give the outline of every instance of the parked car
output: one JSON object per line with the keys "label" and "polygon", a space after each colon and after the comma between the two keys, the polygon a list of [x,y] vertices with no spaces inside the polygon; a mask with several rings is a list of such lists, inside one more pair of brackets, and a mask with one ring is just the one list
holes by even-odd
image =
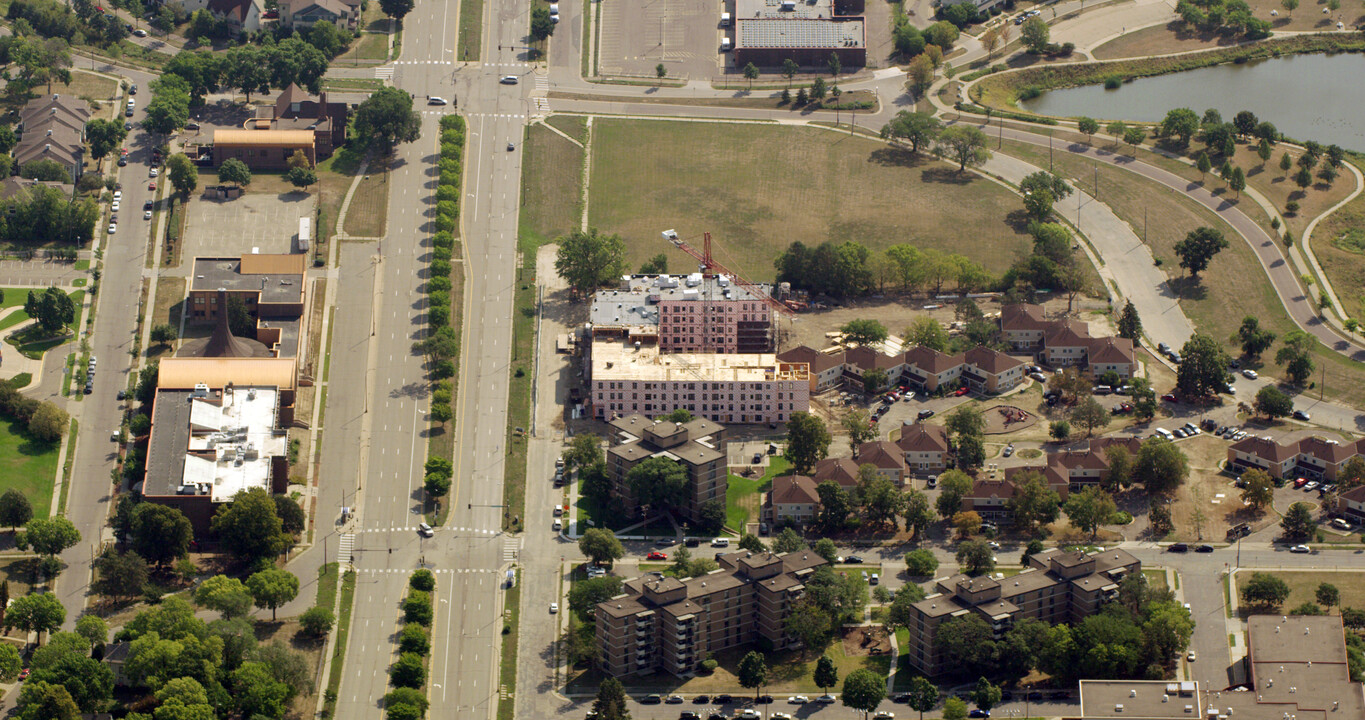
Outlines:
{"label": "parked car", "polygon": [[1308,421],[1312,418],[1308,412],[1301,410],[1296,410],[1292,413],[1292,417],[1297,420],[1304,421]]}
{"label": "parked car", "polygon": [[1092,395],[1105,395],[1110,394],[1114,389],[1110,386],[1106,385],[1097,385],[1092,388]]}
{"label": "parked car", "polygon": [[974,708],[968,712],[968,718],[989,718],[991,715],[989,710],[978,708]]}
{"label": "parked car", "polygon": [[1181,542],[1171,544],[1167,548],[1167,552],[1183,553],[1188,552],[1189,548],[1188,544]]}
{"label": "parked car", "polygon": [[641,704],[660,704],[662,701],[662,696],[657,694],[650,694],[640,700]]}
{"label": "parked car", "polygon": [[1005,457],[1010,457],[1014,452],[1014,448],[1013,444],[1009,444],[1003,449],[1002,454]]}
{"label": "parked car", "polygon": [[664,553],[655,551],[648,553],[646,559],[652,561],[657,561],[666,560],[668,556]]}
{"label": "parked car", "polygon": [[684,702],[684,698],[679,695],[673,694],[668,696],[665,700],[666,703],[671,704],[680,704]]}
{"label": "parked car", "polygon": [[1291,553],[1302,554],[1312,553],[1310,546],[1299,544],[1291,547],[1290,550]]}
{"label": "parked car", "polygon": [[1258,374],[1254,370],[1248,369],[1242,370],[1242,375],[1248,379],[1254,380],[1258,379]]}
{"label": "parked car", "polygon": [[809,702],[809,700],[806,696],[802,695],[797,695],[788,697],[788,704],[805,704]]}
{"label": "parked car", "polygon": [[863,557],[851,555],[845,558],[845,562],[849,564],[860,564],[864,562]]}
{"label": "parked car", "polygon": [[1177,397],[1174,393],[1166,393],[1161,396],[1161,400],[1174,403],[1179,401]]}
{"label": "parked car", "polygon": [[712,700],[713,703],[719,705],[730,704],[733,699],[730,694],[721,694],[715,696]]}
{"label": "parked car", "polygon": [[837,698],[830,694],[826,694],[820,696],[816,698],[815,702],[819,704],[833,704],[837,702]]}
{"label": "parked car", "polygon": [[924,420],[929,418],[935,415],[935,410],[925,409],[918,412],[917,419]]}
{"label": "parked car", "polygon": [[959,397],[967,394],[970,390],[966,387],[961,387],[954,391],[953,395]]}
{"label": "parked car", "polygon": [[1206,544],[1203,544],[1196,546],[1195,551],[1199,553],[1212,553],[1215,549],[1211,546]]}

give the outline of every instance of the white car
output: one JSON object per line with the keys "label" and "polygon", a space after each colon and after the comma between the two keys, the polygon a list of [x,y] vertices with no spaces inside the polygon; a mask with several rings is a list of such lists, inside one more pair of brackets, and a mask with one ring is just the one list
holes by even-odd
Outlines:
{"label": "white car", "polygon": [[514,75],[507,75],[500,78],[500,83],[505,84],[518,84],[519,80],[518,76]]}
{"label": "white car", "polygon": [[148,210],[149,211],[144,211],[144,220],[151,220],[152,218],[152,211]]}
{"label": "white car", "polygon": [[107,230],[107,234],[115,234],[117,226],[116,223],[110,223]]}
{"label": "white car", "polygon": [[816,698],[815,702],[821,704],[833,704],[837,702],[837,698],[830,694],[826,694]]}
{"label": "white car", "polygon": [[786,713],[780,712],[775,712],[770,714],[771,720],[793,720],[791,715]]}
{"label": "white car", "polygon": [[1248,369],[1242,370],[1242,375],[1248,379],[1254,380],[1258,379],[1258,374],[1254,370]]}
{"label": "white car", "polygon": [[158,177],[159,173],[158,169],[155,167],[149,168],[149,177],[154,178]]}
{"label": "white car", "polygon": [[549,612],[552,614],[556,614],[559,609],[558,603],[552,602],[549,606]]}
{"label": "white car", "polygon": [[121,205],[120,200],[116,199],[111,203],[111,212],[116,213],[120,210]]}
{"label": "white car", "polygon": [[1197,656],[1195,650],[1190,650],[1187,654],[1187,661],[1192,662],[1196,661]]}
{"label": "white car", "polygon": [[800,695],[796,695],[788,698],[788,704],[805,704],[809,702],[809,700],[806,696]]}
{"label": "white car", "polygon": [[423,537],[431,537],[434,535],[434,531],[431,526],[424,522],[419,524],[418,531]]}
{"label": "white car", "polygon": [[1311,549],[1308,545],[1298,544],[1300,545],[1295,545],[1290,548],[1290,553],[1303,554],[1311,553]]}
{"label": "white car", "polygon": [[116,190],[113,194],[113,201],[116,203],[122,200],[122,194],[121,190]]}

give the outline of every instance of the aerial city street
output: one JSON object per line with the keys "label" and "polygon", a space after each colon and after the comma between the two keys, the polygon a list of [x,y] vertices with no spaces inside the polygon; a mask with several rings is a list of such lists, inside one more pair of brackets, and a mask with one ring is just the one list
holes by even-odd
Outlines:
{"label": "aerial city street", "polygon": [[645,3],[461,0],[11,0],[4,15],[0,206],[0,527],[0,712],[22,720],[133,719],[778,720],[848,718],[1365,719],[1365,120],[1364,13],[1337,0],[1051,0],[654,0]]}

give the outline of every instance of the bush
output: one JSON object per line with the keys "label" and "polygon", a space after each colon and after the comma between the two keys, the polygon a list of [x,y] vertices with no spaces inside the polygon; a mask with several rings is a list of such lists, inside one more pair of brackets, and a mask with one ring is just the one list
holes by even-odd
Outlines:
{"label": "bush", "polygon": [[451,283],[449,277],[432,277],[427,281],[426,288],[428,294],[439,292],[443,292],[448,294],[451,289]]}
{"label": "bush", "polygon": [[424,592],[429,592],[433,590],[435,586],[435,581],[434,576],[429,570],[421,569],[413,573],[410,579],[409,584],[413,589]]}
{"label": "bush", "polygon": [[432,257],[436,260],[450,261],[452,257],[452,252],[451,248],[438,248],[433,249]]}
{"label": "bush", "polygon": [[425,657],[430,651],[430,639],[428,634],[422,626],[416,623],[408,623],[401,632],[399,645],[400,653],[413,653]]}
{"label": "bush", "polygon": [[397,688],[421,688],[426,678],[426,672],[422,658],[414,653],[404,653],[390,668],[391,683]]}
{"label": "bush", "polygon": [[1297,215],[1301,205],[1296,201],[1290,201],[1286,203],[1285,210],[1285,215]]}
{"label": "bush", "polygon": [[1110,76],[1104,79],[1104,87],[1109,90],[1118,89],[1121,85],[1123,81],[1122,78]]}
{"label": "bush", "polygon": [[429,265],[431,275],[444,277],[449,275],[451,271],[451,266],[450,262],[441,260],[433,260]]}
{"label": "bush", "polygon": [[449,232],[438,232],[433,235],[432,241],[435,248],[453,248],[454,243],[452,234]]}
{"label": "bush", "polygon": [[403,603],[404,622],[411,622],[426,626],[431,624],[433,617],[433,613],[430,596],[427,592],[413,591]]}
{"label": "bush", "polygon": [[702,670],[708,673],[713,673],[718,668],[719,664],[715,659],[709,658],[700,663]]}
{"label": "bush", "polygon": [[325,636],[332,628],[334,621],[334,616],[331,609],[318,606],[313,606],[300,616],[300,623],[305,633],[317,637]]}

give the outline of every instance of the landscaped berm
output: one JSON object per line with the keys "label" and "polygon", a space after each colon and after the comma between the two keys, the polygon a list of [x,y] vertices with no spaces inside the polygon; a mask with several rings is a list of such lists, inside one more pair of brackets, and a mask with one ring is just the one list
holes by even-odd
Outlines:
{"label": "landscaped berm", "polygon": [[1006,222],[1022,216],[1020,197],[997,183],[922,154],[916,155],[867,138],[817,128],[735,123],[692,123],[596,118],[592,129],[589,223],[604,232],[620,234],[627,244],[627,264],[633,269],[649,258],[666,251],[674,268],[692,267],[695,261],[660,238],[661,231],[674,228],[685,241],[699,243],[704,231],[714,235],[717,260],[757,282],[774,278],[773,260],[795,240],[814,247],[824,242],[857,241],[874,250],[901,243],[963,254],[997,275],[1033,249],[1022,224]]}

